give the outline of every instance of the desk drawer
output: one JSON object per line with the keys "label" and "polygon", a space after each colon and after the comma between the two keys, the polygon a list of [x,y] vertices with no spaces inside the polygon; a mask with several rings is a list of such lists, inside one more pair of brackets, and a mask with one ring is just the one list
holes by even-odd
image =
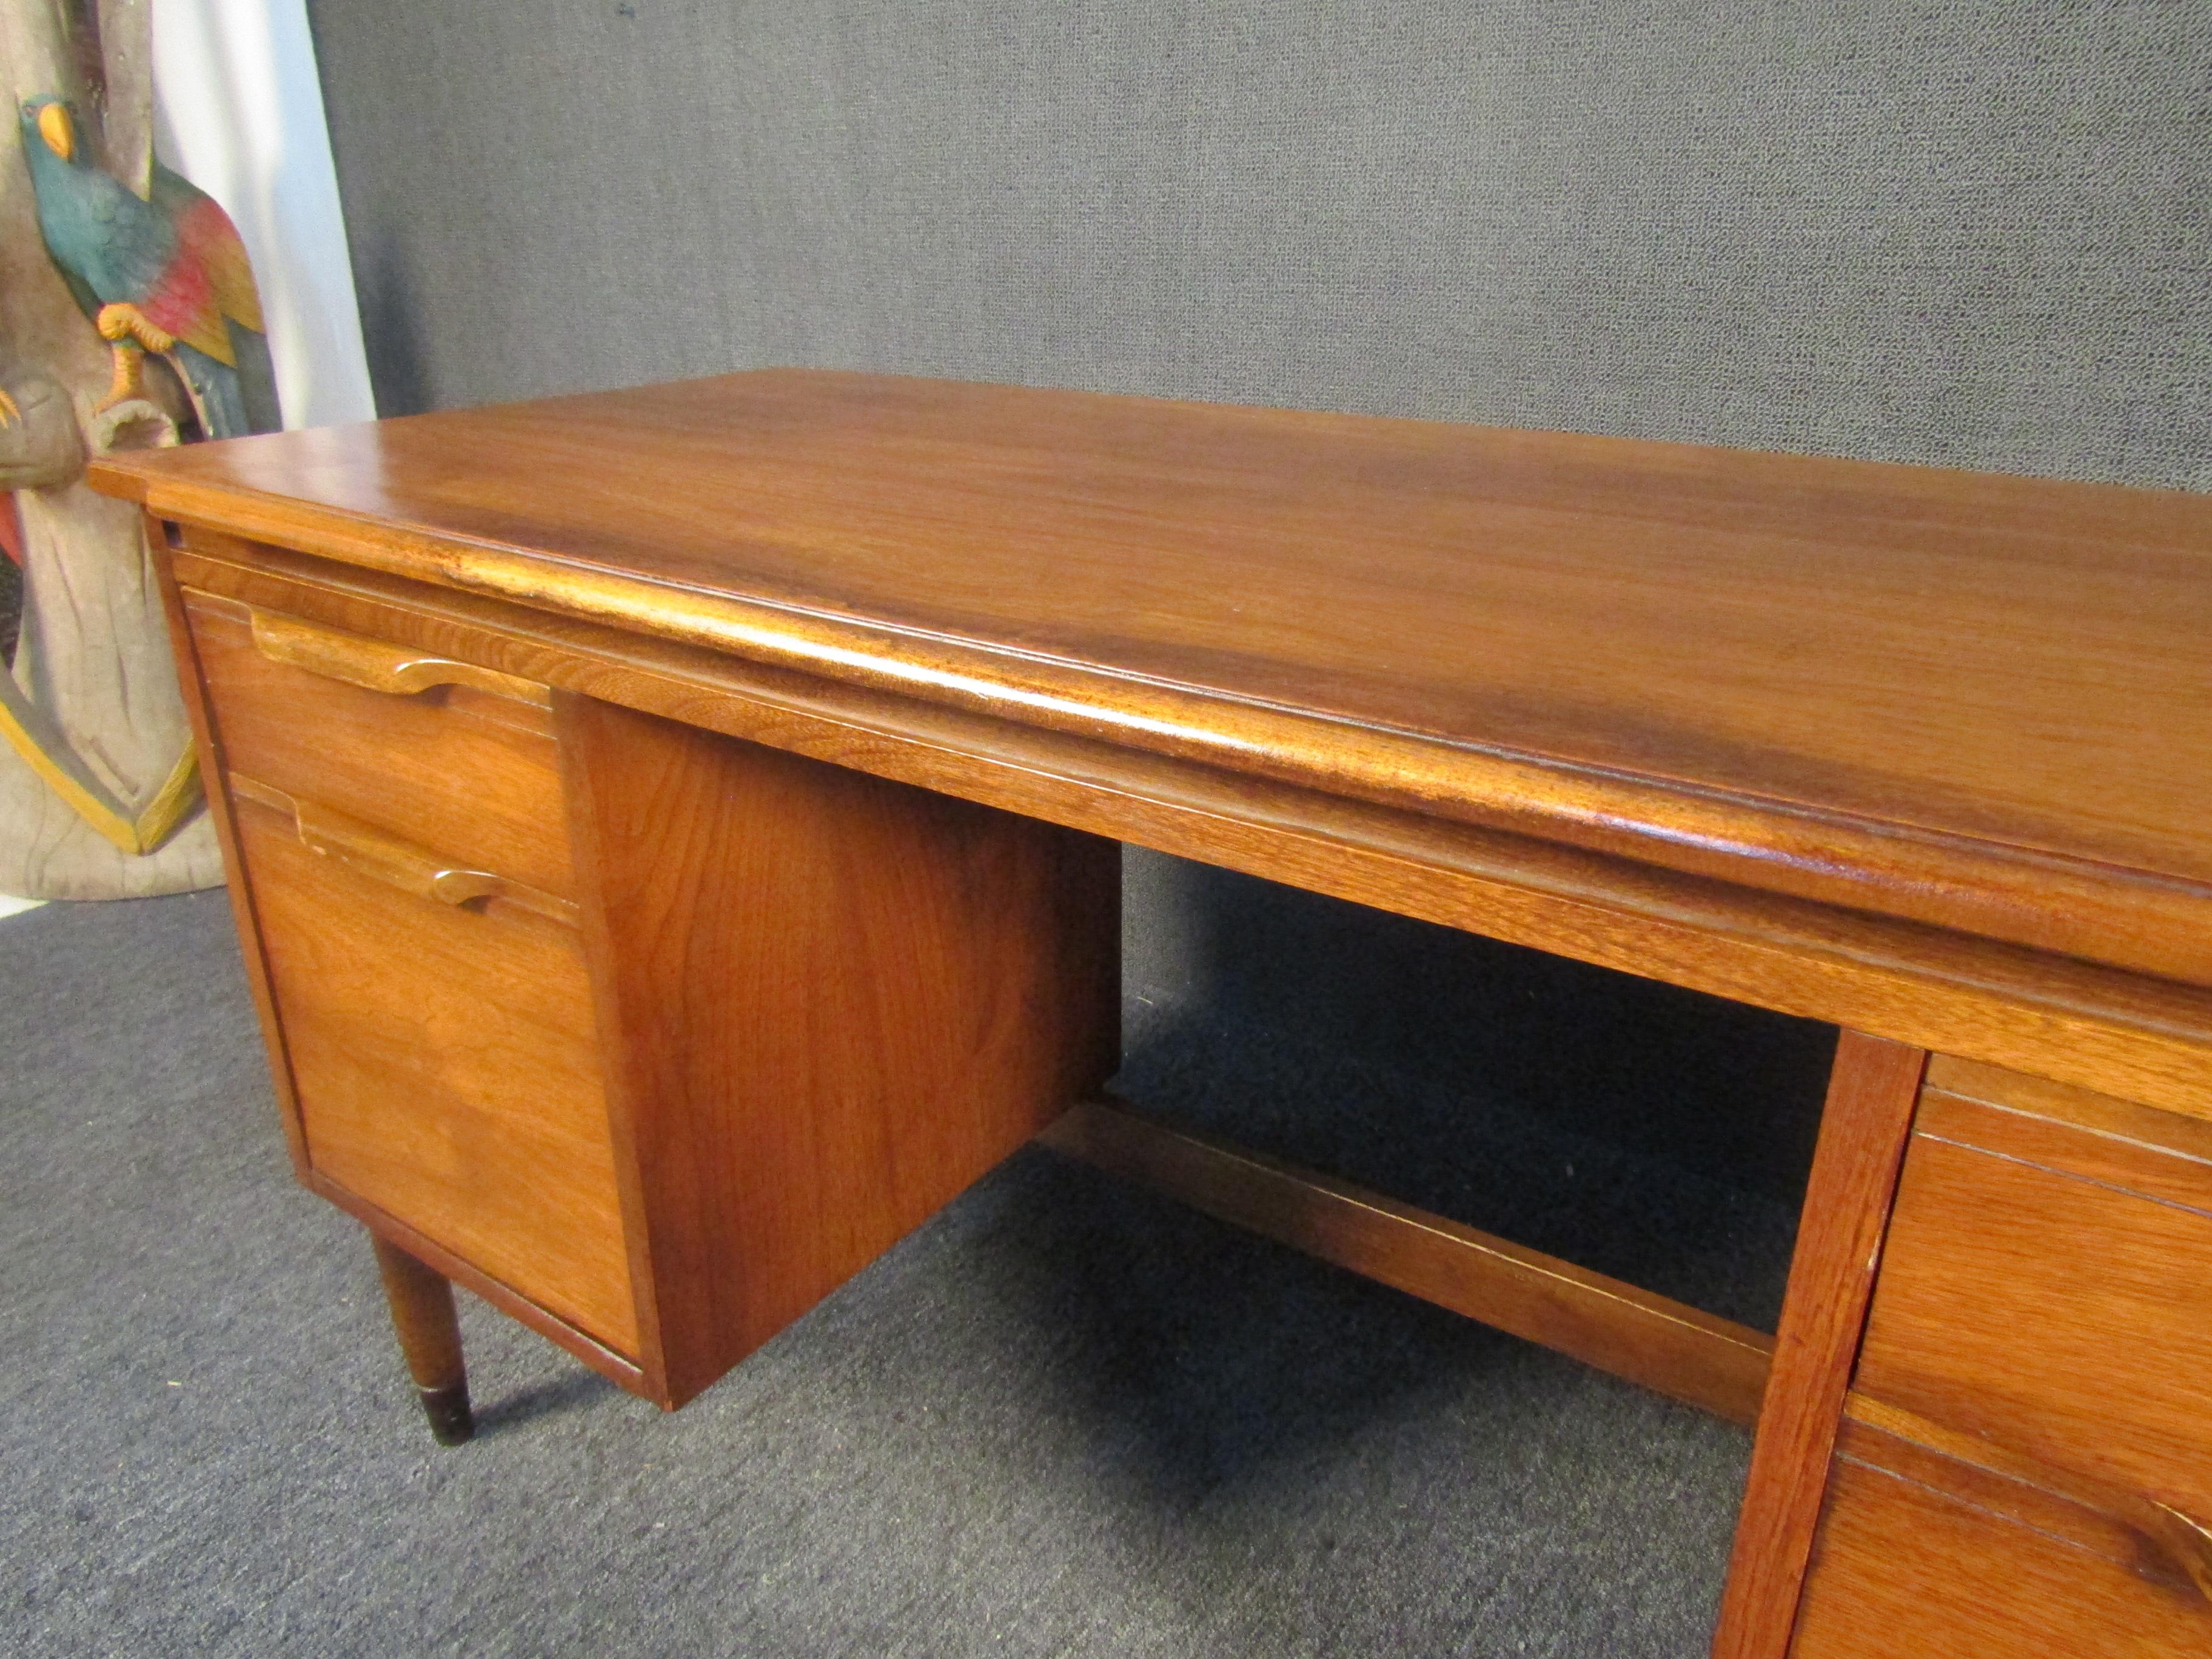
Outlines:
{"label": "desk drawer", "polygon": [[228,768],[471,864],[486,866],[540,890],[570,897],[575,892],[547,690],[525,680],[188,590],[184,601]]}
{"label": "desk drawer", "polygon": [[2212,1527],[2212,1125],[1983,1068],[1941,1060],[1932,1066],[1901,1180],[1855,1383],[1860,1394],[2051,1470],[2061,1489],[2097,1495],[2117,1514],[2141,1516],[2155,1504],[2202,1528]]}
{"label": "desk drawer", "polygon": [[1935,1487],[1853,1462],[1838,1461],[1834,1471],[1790,1650],[1791,1659],[2014,1659],[2027,1656],[2132,1656],[2145,1659],[2203,1656],[2212,1641],[2212,1606],[2187,1583],[2146,1575],[2092,1531],[2072,1537],[2014,1522]]}
{"label": "desk drawer", "polygon": [[562,901],[487,872],[458,870],[349,818],[246,778],[233,781],[237,825],[310,1163],[318,1175],[365,1199],[611,1349],[635,1357],[638,1337],[589,987],[575,929]]}

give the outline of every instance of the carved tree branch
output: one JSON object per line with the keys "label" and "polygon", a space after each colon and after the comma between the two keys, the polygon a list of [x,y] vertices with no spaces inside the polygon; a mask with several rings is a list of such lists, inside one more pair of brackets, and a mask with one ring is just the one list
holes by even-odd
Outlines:
{"label": "carved tree branch", "polygon": [[47,489],[70,483],[82,475],[85,465],[85,447],[73,402],[65,390],[42,374],[10,380],[7,386],[18,410],[20,418],[0,426],[0,490]]}

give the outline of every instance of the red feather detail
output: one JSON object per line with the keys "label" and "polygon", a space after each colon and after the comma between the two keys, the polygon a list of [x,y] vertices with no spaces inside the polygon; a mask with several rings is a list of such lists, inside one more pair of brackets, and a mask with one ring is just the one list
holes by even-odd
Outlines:
{"label": "red feather detail", "polygon": [[212,266],[246,258],[242,241],[226,212],[212,198],[203,195],[178,214],[173,222],[180,247],[189,249],[202,261]]}
{"label": "red feather detail", "polygon": [[[215,300],[213,286],[204,266],[189,248],[180,248],[139,305],[139,308],[154,325],[228,363],[234,357]],[[204,337],[211,331],[223,337],[221,352],[210,351]]]}
{"label": "red feather detail", "polygon": [[180,246],[192,250],[213,286],[216,305],[225,317],[259,333],[265,331],[247,251],[232,221],[216,201],[204,195],[174,220]]}
{"label": "red feather detail", "polygon": [[171,200],[176,249],[169,263],[139,307],[150,321],[217,361],[235,367],[235,357],[227,324],[234,322],[258,332],[265,331],[247,252],[230,219],[216,200],[175,179],[167,191],[157,191],[157,201],[165,194]]}

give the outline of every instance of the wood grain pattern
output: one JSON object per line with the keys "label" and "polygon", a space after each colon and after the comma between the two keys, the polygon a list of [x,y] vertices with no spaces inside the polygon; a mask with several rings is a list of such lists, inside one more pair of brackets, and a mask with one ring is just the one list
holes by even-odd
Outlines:
{"label": "wood grain pattern", "polygon": [[647,1374],[659,1398],[680,1404],[927,1218],[1113,1070],[1118,1059],[1119,850],[1109,842],[565,694],[556,700],[580,863],[591,873],[584,906],[629,1186],[637,1282],[651,1287]]}
{"label": "wood grain pattern", "polygon": [[2212,1612],[2212,1531],[2169,1505],[2019,1453],[1984,1436],[1956,1431],[1855,1390],[1849,1397],[1838,1454],[1883,1468],[2124,1561],[2140,1572],[2198,1590]]}
{"label": "wood grain pattern", "polygon": [[2212,1121],[2024,1074],[1945,1056],[1931,1063],[1920,1127],[1931,1135],[2014,1156],[2199,1210],[2212,1211]]}
{"label": "wood grain pattern", "polygon": [[302,1179],[307,1188],[361,1222],[374,1236],[387,1239],[448,1279],[561,1347],[594,1370],[633,1394],[649,1395],[641,1367],[635,1358],[624,1356],[379,1206],[310,1168]]}
{"label": "wood grain pattern", "polygon": [[[1856,1386],[1867,1395],[2036,1461],[2166,1507],[2202,1529],[2212,1522],[2212,1214],[2027,1161],[2042,1146],[2033,1134],[1985,1150],[1916,1134],[1899,1191],[1884,1275],[1869,1321]],[[1986,1126],[2002,1130],[2019,1119],[1991,1112]]]}
{"label": "wood grain pattern", "polygon": [[2197,1659],[2212,1643],[2212,1617],[2193,1589],[2154,1580],[2071,1538],[2015,1523],[1946,1492],[1852,1462],[1839,1462],[1791,1654],[1793,1659],[2015,1659],[2028,1654],[2055,1659]]}
{"label": "wood grain pattern", "polygon": [[228,776],[227,754],[214,726],[198,653],[167,544],[167,526],[149,516],[142,527],[162,602],[185,711],[201,774],[217,781],[204,792],[220,846],[229,903],[240,941],[242,962],[262,1036],[289,1154],[296,1176],[306,1181],[310,1169],[283,1028],[277,1014],[250,882],[243,877],[234,815],[222,780]]}
{"label": "wood grain pattern", "polygon": [[2212,1130],[2199,1115],[2176,1115],[2175,1109],[2154,1109],[2136,1100],[2105,1094],[2046,1077],[2021,1073],[1949,1053],[1931,1057],[1926,1086],[1933,1091],[2152,1145],[2199,1159],[2212,1158]]}
{"label": "wood grain pattern", "polygon": [[2062,1491],[2049,1480],[2046,1466],[1991,1459],[1982,1443],[1942,1430],[1855,1392],[1849,1398],[1835,1452],[1838,1460],[1886,1472],[2069,1544],[2184,1591],[2192,1588],[2191,1577],[2160,1544],[2117,1517],[2108,1506]]}
{"label": "wood grain pattern", "polygon": [[550,708],[550,692],[543,686],[470,663],[416,653],[382,641],[350,635],[276,613],[254,611],[248,618],[253,645],[269,660],[318,673],[369,690],[409,697],[446,686],[466,686],[542,708]]}
{"label": "wood grain pattern", "polygon": [[617,1351],[635,1355],[638,1341],[588,986],[576,932],[518,908],[481,915],[407,894],[307,850],[286,817],[244,797],[233,797],[243,867],[252,886],[277,1013],[283,1026],[310,1165],[323,1180],[346,1188]]}
{"label": "wood grain pattern", "polygon": [[[2188,757],[2212,750],[2212,503],[2198,497],[1545,434],[785,371],[117,460],[99,478],[176,525],[160,556],[194,586],[185,647],[210,688],[210,758],[343,818],[322,859],[249,800],[229,799],[314,1184],[456,1279],[472,1273],[564,1340],[635,1356],[634,1387],[675,1404],[817,1299],[1112,1067],[1113,836],[1844,1026],[1715,1646],[1723,1659],[1772,1659],[1832,1650],[1886,1525],[1962,1583],[2018,1573],[2029,1608],[2062,1577],[2035,1553],[2054,1541],[2085,1561],[2081,1604],[2049,1614],[2066,1640],[2139,1613],[2143,1577],[2107,1549],[2113,1525],[2188,1571],[2209,1524],[2185,1376],[2206,1375],[2202,1149],[2212,1130],[2212,830]],[[1454,1239],[1455,1280],[1409,1213],[1084,1115],[1062,1129],[1251,1218],[1708,1396],[1746,1401],[1717,1335],[1477,1236]],[[346,867],[399,845],[579,904],[580,932],[487,895],[437,906]],[[501,1212],[507,1185],[438,1159],[439,1139],[534,1066],[565,1077],[544,1109],[489,1124],[480,1145],[527,1167],[532,1214]],[[1861,1386],[1917,1475],[1844,1462],[1820,1511],[1862,1333]],[[1866,1310],[1929,1048],[1950,1054],[1929,1091],[1871,1329]],[[1987,1638],[1925,1595],[1936,1647]],[[568,825],[547,812],[557,729]],[[417,975],[482,994],[402,998]],[[459,927],[514,933],[476,961]],[[396,939],[417,959],[396,975],[368,947]],[[2094,1437],[2085,1377],[2117,1425]],[[465,737],[482,764],[430,763]]]}
{"label": "wood grain pattern", "polygon": [[195,528],[174,558],[198,586],[446,654],[477,659],[526,678],[874,774],[1444,924],[1924,1047],[2035,1070],[2212,1118],[2212,994],[2191,988],[1728,885],[1525,837],[1477,829],[862,689],[468,594],[443,591]]}
{"label": "wood grain pattern", "polygon": [[[256,613],[213,595],[184,595],[216,730],[233,769],[410,842],[422,842],[461,864],[493,870],[538,890],[570,898],[574,891],[556,752],[542,686],[533,701],[447,682],[407,696],[371,689],[267,655],[256,644]],[[390,658],[392,647],[361,638],[358,649]]]}
{"label": "wood grain pattern", "polygon": [[2154,1144],[1931,1090],[1925,1094],[1918,1126],[1920,1133],[1931,1139],[1987,1150],[2195,1211],[2212,1221],[2212,1159],[2177,1154]]}
{"label": "wood grain pattern", "polygon": [[304,802],[242,774],[232,772],[228,781],[232,793],[290,817],[301,844],[319,855],[334,859],[356,871],[410,894],[457,907],[479,902],[515,906],[566,926],[578,925],[578,907],[573,902],[491,872],[467,868],[312,802]]}
{"label": "wood grain pattern", "polygon": [[1884,1231],[1927,1059],[1924,1052],[1847,1030],[1842,1033],[1813,1166],[1712,1650],[1714,1659],[1778,1659],[1790,1650],[1790,1632],[1830,1472],[1831,1457],[1883,1245]]}
{"label": "wood grain pattern", "polygon": [[169,517],[897,695],[1735,883],[2212,984],[2212,835],[2188,756],[2212,751],[2212,504],[2200,496],[1575,436],[794,371],[766,373],[109,459],[94,478]]}
{"label": "wood grain pattern", "polygon": [[1772,1344],[1764,1334],[1346,1182],[1165,1127],[1109,1097],[1079,1103],[1042,1133],[1040,1142],[1257,1233],[1749,1427],[1758,1419]]}

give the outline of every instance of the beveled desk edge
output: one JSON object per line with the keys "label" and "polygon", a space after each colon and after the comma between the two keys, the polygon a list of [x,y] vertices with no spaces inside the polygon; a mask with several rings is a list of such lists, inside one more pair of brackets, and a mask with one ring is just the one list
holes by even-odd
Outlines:
{"label": "beveled desk edge", "polygon": [[2203,987],[2212,987],[2212,887],[2156,872],[1735,791],[1360,721],[1077,659],[757,596],[671,582],[548,551],[407,526],[244,486],[209,484],[164,470],[157,455],[104,457],[89,473],[94,489],[137,501],[157,519],[226,531],[366,569],[528,606],[849,684],[1370,803],[1541,839],[1766,892],[1927,925]]}
{"label": "beveled desk edge", "polygon": [[653,633],[379,568],[155,518],[149,532],[171,539],[179,580],[250,604],[264,603],[563,688],[1008,810],[1651,978],[2212,1118],[2212,991],[2081,960],[1688,873],[1522,832],[1491,829],[1054,728],[998,704],[977,709]]}

